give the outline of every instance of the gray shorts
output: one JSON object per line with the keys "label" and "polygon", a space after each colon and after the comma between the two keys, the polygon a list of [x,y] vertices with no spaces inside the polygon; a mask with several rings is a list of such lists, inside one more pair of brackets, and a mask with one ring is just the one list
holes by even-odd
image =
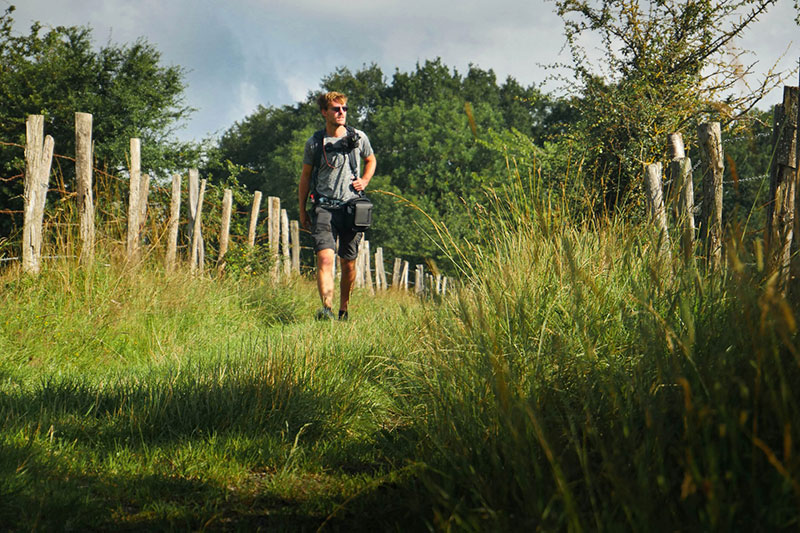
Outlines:
{"label": "gray shorts", "polygon": [[314,209],[315,214],[312,232],[316,252],[326,249],[336,249],[336,238],[339,237],[339,244],[338,255],[342,258],[348,260],[356,260],[358,253],[358,249],[363,233],[353,231],[348,220],[344,208],[330,210],[316,205]]}

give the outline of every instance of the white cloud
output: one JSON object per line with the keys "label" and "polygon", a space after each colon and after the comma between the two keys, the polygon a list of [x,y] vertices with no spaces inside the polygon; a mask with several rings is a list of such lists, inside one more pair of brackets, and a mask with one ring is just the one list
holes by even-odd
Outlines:
{"label": "white cloud", "polygon": [[[554,12],[554,3],[543,0],[493,0],[463,0],[459,2],[427,0],[352,0],[340,3],[323,3],[316,0],[138,0],[19,0],[15,15],[17,31],[25,31],[34,19],[50,25],[91,25],[97,45],[132,42],[142,35],[162,53],[163,63],[187,68],[187,104],[199,108],[184,135],[192,139],[223,130],[259,105],[284,105],[305,99],[307,92],[318,88],[321,77],[344,65],[354,71],[366,64],[377,63],[390,78],[396,68],[405,71],[413,69],[416,63],[440,56],[445,64],[464,73],[470,62],[484,69],[493,69],[501,82],[508,74],[524,84],[539,83],[546,75],[539,65],[570,61],[562,52],[564,41],[561,22]],[[780,1],[765,18],[751,29],[741,45],[754,51],[762,69],[776,60],[798,34],[792,2]],[[794,43],[780,68],[792,68],[800,53]]]}

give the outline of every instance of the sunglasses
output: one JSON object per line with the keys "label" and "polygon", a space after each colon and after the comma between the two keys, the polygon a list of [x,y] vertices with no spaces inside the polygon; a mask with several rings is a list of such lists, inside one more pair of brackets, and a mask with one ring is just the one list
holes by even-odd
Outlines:
{"label": "sunglasses", "polygon": [[330,109],[337,113],[341,111],[346,113],[348,110],[348,106],[331,106]]}

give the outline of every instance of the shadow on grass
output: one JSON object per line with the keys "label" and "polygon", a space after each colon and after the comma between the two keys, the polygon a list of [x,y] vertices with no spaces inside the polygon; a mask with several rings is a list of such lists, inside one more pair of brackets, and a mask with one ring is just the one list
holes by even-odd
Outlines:
{"label": "shadow on grass", "polygon": [[[360,530],[393,529],[390,524],[404,524],[403,529],[419,529],[424,525],[416,511],[411,512],[404,502],[414,500],[413,476],[390,476],[413,458],[414,435],[385,431],[377,420],[364,424],[368,409],[353,399],[358,395],[345,383],[322,390],[288,372],[235,371],[221,370],[101,384],[88,383],[79,377],[54,378],[0,396],[0,529],[89,530],[155,530],[180,529],[302,531],[324,528]],[[253,481],[258,470],[272,472],[288,461],[298,441],[306,450],[302,461],[293,467],[295,481],[313,477],[303,472],[305,460],[313,471],[324,473],[341,486],[315,493],[312,483],[301,499],[275,488],[274,482]],[[193,453],[199,454],[199,462],[228,461],[252,472],[245,483],[237,475],[228,483],[224,469],[212,476],[193,465]],[[107,459],[120,449],[130,457],[113,468],[107,467]],[[195,450],[172,464],[174,450],[188,447]],[[363,475],[364,479],[350,486],[337,479]],[[271,438],[279,444],[267,451]],[[240,450],[229,444],[243,443]],[[319,457],[309,457],[315,449]]]}

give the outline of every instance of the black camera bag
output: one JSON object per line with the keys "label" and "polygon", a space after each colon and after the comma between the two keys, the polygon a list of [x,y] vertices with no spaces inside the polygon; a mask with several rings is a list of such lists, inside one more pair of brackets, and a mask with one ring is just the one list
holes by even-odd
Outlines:
{"label": "black camera bag", "polygon": [[373,208],[373,204],[366,196],[362,195],[347,202],[346,207],[346,211],[353,230],[357,232],[362,232],[368,229],[372,225]]}

